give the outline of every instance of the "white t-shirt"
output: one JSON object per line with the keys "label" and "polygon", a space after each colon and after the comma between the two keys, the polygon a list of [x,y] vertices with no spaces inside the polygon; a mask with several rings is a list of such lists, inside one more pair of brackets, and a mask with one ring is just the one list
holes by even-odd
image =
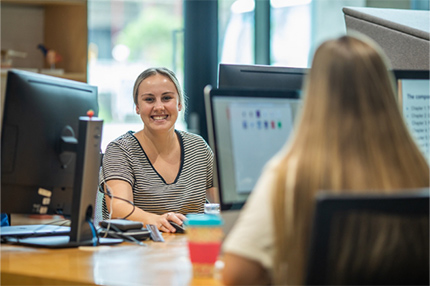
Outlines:
{"label": "white t-shirt", "polygon": [[275,182],[273,170],[268,164],[265,168],[254,189],[240,213],[239,217],[234,226],[224,241],[222,246],[223,252],[229,252],[255,261],[261,263],[264,268],[271,272],[273,267],[274,247],[274,233],[273,204],[272,200],[273,194],[273,186]]}

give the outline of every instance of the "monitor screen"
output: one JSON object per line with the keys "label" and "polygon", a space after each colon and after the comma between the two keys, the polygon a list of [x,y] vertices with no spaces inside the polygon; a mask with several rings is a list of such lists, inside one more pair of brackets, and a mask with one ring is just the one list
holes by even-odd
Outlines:
{"label": "monitor screen", "polygon": [[263,65],[251,65],[229,64],[220,64],[218,74],[218,88],[248,88],[282,90],[301,90],[305,76],[309,70],[305,68],[297,68]]}
{"label": "monitor screen", "polygon": [[404,70],[394,70],[394,74],[397,82],[398,101],[405,120],[408,127],[418,146],[423,153],[428,162],[430,163],[430,83],[430,71]]}
{"label": "monitor screen", "polygon": [[86,115],[88,110],[92,109],[96,116],[98,112],[97,87],[83,83],[25,71],[11,70],[7,76],[7,80],[1,142],[1,212],[6,213],[39,214],[59,214],[70,215],[72,206],[72,195],[75,177],[75,169],[77,152],[68,146],[67,141],[77,141],[78,133],[79,117]]}
{"label": "monitor screen", "polygon": [[301,104],[299,91],[247,90],[240,90],[212,89],[206,92],[206,103],[208,117],[209,143],[214,151],[216,163],[216,180],[220,196],[221,210],[240,209],[246,201],[260,176],[262,170],[265,165],[286,143],[293,129],[295,117],[300,108]]}

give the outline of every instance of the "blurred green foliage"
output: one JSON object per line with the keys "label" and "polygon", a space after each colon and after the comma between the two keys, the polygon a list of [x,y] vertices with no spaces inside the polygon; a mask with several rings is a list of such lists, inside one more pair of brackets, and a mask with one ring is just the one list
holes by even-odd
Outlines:
{"label": "blurred green foliage", "polygon": [[[129,61],[142,61],[148,66],[162,66],[171,67],[174,59],[173,53],[178,53],[178,50],[173,51],[173,39],[174,31],[182,29],[182,18],[176,15],[172,12],[170,7],[156,6],[150,6],[143,9],[138,18],[127,25],[120,33],[117,40],[117,44],[125,44],[130,50]],[[175,48],[183,50],[183,42],[179,41]],[[181,56],[178,60],[183,61]]]}

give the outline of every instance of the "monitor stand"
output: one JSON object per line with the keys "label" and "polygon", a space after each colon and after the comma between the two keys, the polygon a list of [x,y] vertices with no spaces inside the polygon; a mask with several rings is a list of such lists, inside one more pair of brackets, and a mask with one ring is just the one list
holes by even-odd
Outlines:
{"label": "monitor stand", "polygon": [[101,159],[100,149],[103,120],[91,117],[79,117],[79,126],[78,141],[66,143],[68,149],[76,152],[76,165],[73,190],[70,234],[66,235],[20,238],[12,238],[5,240],[8,242],[29,246],[53,248],[63,248],[94,245],[101,244],[114,244],[122,242],[122,239],[106,238],[97,239],[97,235],[95,227],[92,223],[93,222],[99,174]]}

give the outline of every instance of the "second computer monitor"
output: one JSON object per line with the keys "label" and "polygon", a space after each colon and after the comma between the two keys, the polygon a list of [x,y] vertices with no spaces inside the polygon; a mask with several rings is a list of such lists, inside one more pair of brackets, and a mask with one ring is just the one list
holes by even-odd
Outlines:
{"label": "second computer monitor", "polygon": [[294,121],[301,105],[300,92],[295,90],[283,91],[235,89],[231,90],[221,89],[211,89],[207,87],[205,91],[205,99],[208,123],[209,143],[214,151],[216,163],[216,184],[219,190],[221,210],[229,210],[240,209],[246,201],[261,174],[263,168],[266,164],[286,143],[294,127]]}
{"label": "second computer monitor", "polygon": [[278,66],[258,65],[226,64],[219,64],[218,79],[218,88],[246,88],[255,89],[278,90],[298,90],[302,89],[305,76],[308,72],[308,68],[284,67]]}
{"label": "second computer monitor", "polygon": [[430,164],[430,82],[430,70],[394,70],[394,75],[396,80],[397,88],[398,102],[406,123],[418,146]]}

